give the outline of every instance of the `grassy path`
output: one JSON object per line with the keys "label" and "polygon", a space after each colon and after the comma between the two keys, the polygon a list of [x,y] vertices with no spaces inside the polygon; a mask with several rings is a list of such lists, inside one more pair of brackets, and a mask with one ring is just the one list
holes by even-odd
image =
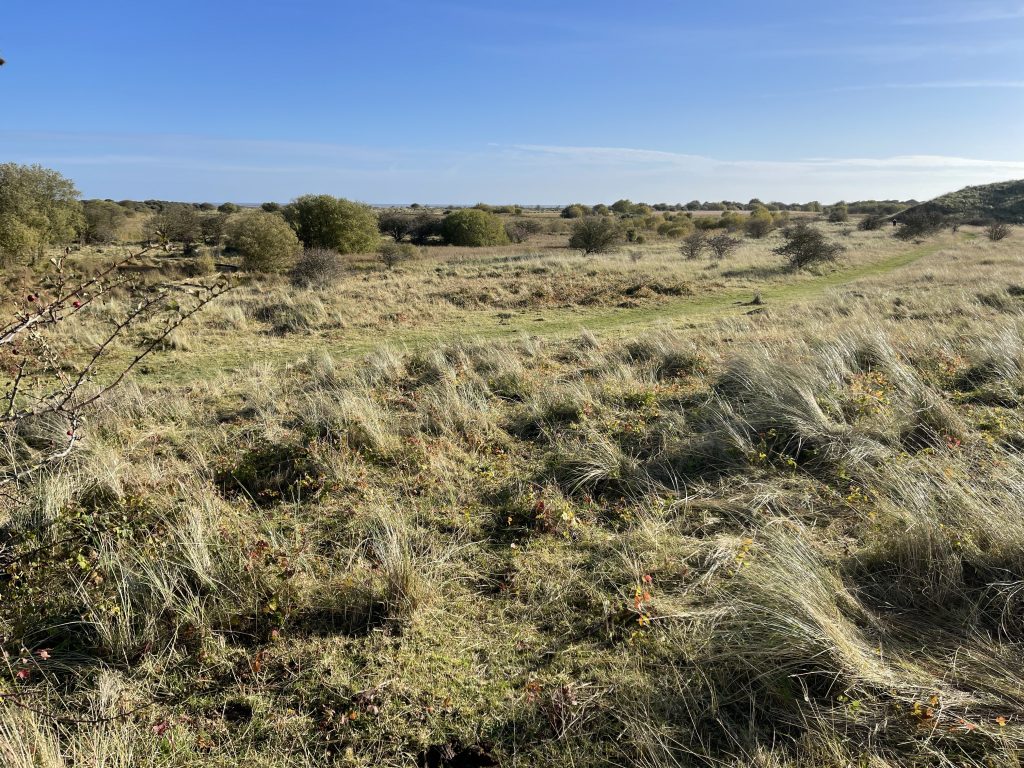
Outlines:
{"label": "grassy path", "polygon": [[[717,292],[701,296],[683,297],[648,307],[628,308],[607,307],[534,310],[503,317],[493,311],[474,311],[455,321],[409,329],[397,328],[388,332],[359,329],[320,335],[241,339],[231,345],[213,344],[184,353],[160,354],[148,360],[142,378],[151,381],[184,383],[261,362],[285,364],[315,350],[323,350],[339,357],[359,357],[384,344],[410,348],[468,338],[484,340],[514,338],[523,334],[560,338],[576,335],[585,328],[606,336],[633,333],[664,323],[685,321],[689,324],[700,324],[749,311],[750,289]],[[787,304],[819,297],[829,290],[864,279],[889,273],[938,252],[949,245],[948,240],[919,246],[879,261],[835,271],[797,282],[771,285],[759,292],[767,306],[774,309]]]}

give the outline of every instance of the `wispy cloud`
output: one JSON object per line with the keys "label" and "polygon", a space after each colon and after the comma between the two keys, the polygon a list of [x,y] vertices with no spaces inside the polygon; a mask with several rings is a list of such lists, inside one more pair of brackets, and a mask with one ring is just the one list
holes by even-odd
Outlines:
{"label": "wispy cloud", "polygon": [[951,25],[977,23],[984,23],[1024,19],[1024,5],[1019,4],[998,6],[970,3],[976,7],[968,7],[969,3],[963,3],[961,8],[954,11],[941,13],[917,16],[898,17],[891,19],[887,19],[887,23],[910,26],[945,25]]}
{"label": "wispy cloud", "polygon": [[830,89],[831,92],[869,91],[876,90],[937,90],[976,89],[980,90],[991,89],[995,90],[1004,89],[1009,89],[1013,90],[1024,89],[1024,80],[952,80],[903,83],[885,83],[844,86]]}
{"label": "wispy cloud", "polygon": [[284,200],[308,192],[328,192],[371,202],[478,202],[564,203],[576,200],[595,202],[627,197],[655,202],[699,199],[773,199],[784,200],[928,197],[969,184],[1024,177],[1024,160],[1005,160],[954,155],[920,155],[735,159],[648,148],[546,144],[494,144],[456,149],[416,149],[279,140],[229,140],[213,137],[86,134],[39,134],[0,131],[10,159],[19,162],[39,162],[62,170],[78,182],[86,196],[255,201],[270,199]]}
{"label": "wispy cloud", "polygon": [[514,149],[528,153],[567,158],[580,162],[614,164],[670,165],[697,169],[726,167],[753,170],[864,168],[915,170],[954,169],[973,168],[1024,171],[1024,161],[1006,161],[932,155],[906,155],[883,158],[812,158],[792,160],[724,160],[704,156],[655,150],[627,148],[532,145],[516,145]]}

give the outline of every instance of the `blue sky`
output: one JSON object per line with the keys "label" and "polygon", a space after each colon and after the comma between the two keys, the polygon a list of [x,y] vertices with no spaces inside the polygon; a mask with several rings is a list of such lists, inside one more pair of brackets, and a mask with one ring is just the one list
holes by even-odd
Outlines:
{"label": "blue sky", "polygon": [[675,2],[400,0],[189,1],[164,3],[61,0],[3,3],[0,13],[0,140],[0,161],[37,162],[64,171],[88,197],[258,202],[323,191],[369,202],[550,203],[611,201],[623,197],[650,202],[758,198],[792,201],[931,196],[968,184],[1024,177],[1024,2],[864,0],[842,4],[793,0],[717,3]]}

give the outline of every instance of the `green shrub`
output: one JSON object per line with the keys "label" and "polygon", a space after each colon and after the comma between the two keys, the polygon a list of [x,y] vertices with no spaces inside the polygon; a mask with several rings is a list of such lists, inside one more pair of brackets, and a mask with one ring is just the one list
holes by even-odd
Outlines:
{"label": "green shrub", "polygon": [[683,240],[680,250],[686,259],[691,260],[695,260],[699,258],[708,247],[708,237],[704,231],[699,229],[694,231]]}
{"label": "green shrub", "polygon": [[881,229],[884,225],[886,221],[885,217],[879,214],[872,214],[863,218],[858,224],[858,228],[862,231],[875,231]]}
{"label": "green shrub", "polygon": [[755,208],[746,221],[745,226],[747,235],[756,239],[761,239],[768,235],[774,227],[774,221],[771,212],[763,206]]}
{"label": "green shrub", "polygon": [[441,226],[441,234],[446,243],[457,246],[474,247],[504,245],[509,242],[502,220],[497,215],[478,209],[465,209],[452,212],[445,217]]}
{"label": "green shrub", "polygon": [[340,253],[370,253],[376,250],[380,239],[376,213],[366,205],[327,195],[306,195],[296,199],[284,209],[285,218],[295,231],[299,239],[306,248],[323,248],[335,250]]}
{"label": "green shrub", "polygon": [[72,182],[56,172],[37,165],[29,166],[8,163],[0,165],[0,257],[5,262],[31,257],[34,261],[40,257],[47,245],[68,242],[73,239],[83,225],[83,219],[77,190]]}
{"label": "green shrub", "polygon": [[775,249],[775,253],[787,257],[792,267],[798,269],[816,263],[832,261],[845,249],[842,245],[829,242],[819,229],[802,222],[783,231],[783,235],[785,240],[784,244]]}
{"label": "green shrub", "polygon": [[896,220],[899,226],[894,236],[900,240],[913,240],[935,234],[945,227],[947,223],[946,216],[938,210],[925,208],[918,208],[899,215]]}
{"label": "green shrub", "polygon": [[840,202],[828,210],[827,218],[829,222],[838,223],[843,223],[849,221],[849,212],[848,207],[845,202]]}
{"label": "green shrub", "polygon": [[244,269],[260,272],[281,272],[290,268],[301,250],[301,246],[295,232],[281,216],[261,211],[252,211],[236,216],[229,226],[228,245],[242,255]]}
{"label": "green shrub", "polygon": [[584,255],[605,252],[612,249],[621,242],[623,235],[622,231],[617,222],[611,218],[600,216],[591,216],[579,220],[574,224],[569,241],[570,248],[582,251]]}

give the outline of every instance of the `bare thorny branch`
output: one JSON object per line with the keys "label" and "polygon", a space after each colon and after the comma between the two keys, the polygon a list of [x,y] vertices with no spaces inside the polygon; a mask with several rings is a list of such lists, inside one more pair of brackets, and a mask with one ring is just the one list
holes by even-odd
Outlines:
{"label": "bare thorny branch", "polygon": [[[69,457],[81,439],[80,429],[87,409],[118,386],[141,362],[159,348],[178,327],[231,287],[225,282],[207,283],[165,283],[153,286],[134,284],[123,268],[138,261],[150,250],[149,246],[113,262],[91,278],[77,280],[67,272],[63,258],[51,260],[53,266],[48,293],[53,297],[46,300],[41,292],[29,294],[25,299],[36,308],[20,314],[0,330],[0,355],[5,356],[11,383],[6,393],[0,397],[0,429],[8,439],[16,436],[23,424],[47,417],[66,426],[66,434],[51,441],[49,446],[20,461],[16,449],[0,459],[0,488],[14,484]],[[126,288],[135,301],[125,314],[112,322],[93,349],[73,350],[68,354],[57,354],[45,330],[67,323],[115,288]],[[101,366],[110,361],[115,344],[138,330],[142,324],[163,318],[161,330],[139,340],[134,356],[108,368],[107,378],[100,380]],[[69,368],[68,360],[79,361]]]}

